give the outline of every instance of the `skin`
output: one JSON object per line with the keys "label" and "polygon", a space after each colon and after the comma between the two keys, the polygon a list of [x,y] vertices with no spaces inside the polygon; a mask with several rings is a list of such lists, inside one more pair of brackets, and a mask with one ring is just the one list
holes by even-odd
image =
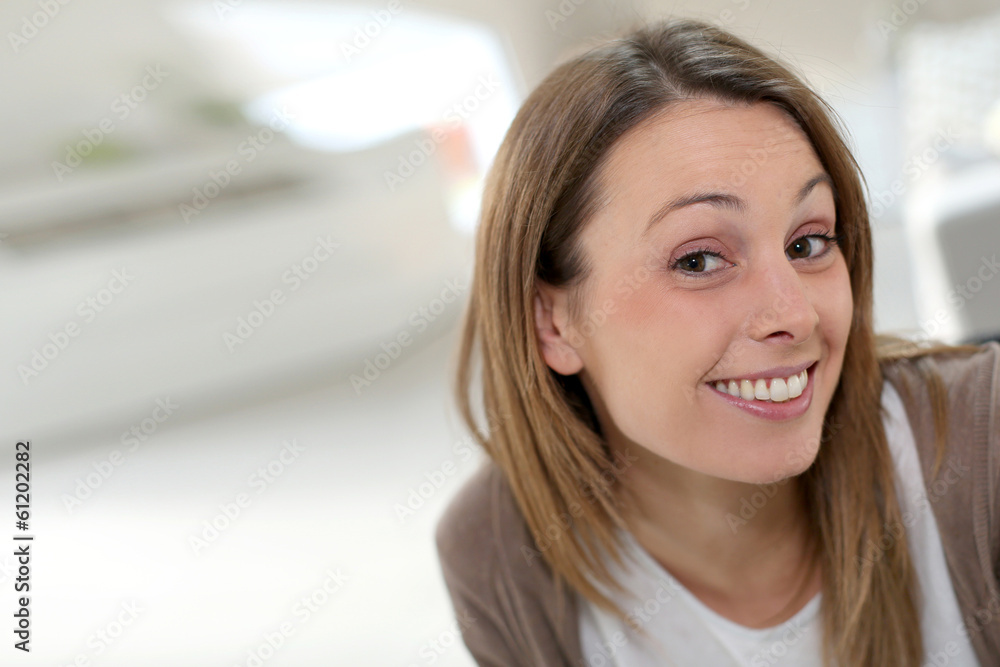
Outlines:
{"label": "skin", "polygon": [[[708,98],[683,101],[635,127],[616,142],[600,172],[599,209],[579,237],[591,271],[578,289],[583,313],[571,321],[568,291],[540,283],[534,305],[540,350],[548,366],[562,375],[580,374],[612,451],[628,452],[637,459],[619,478],[636,500],[625,517],[638,542],[699,599],[726,618],[749,627],[768,627],[788,619],[821,589],[798,477],[812,463],[818,450],[823,419],[838,383],[852,315],[852,298],[847,266],[838,245],[812,235],[836,235],[836,211],[830,183],[817,182],[800,202],[795,197],[810,180],[825,173],[809,141],[793,121],[774,105],[730,106]],[[808,380],[814,384],[812,402],[804,415],[784,421],[768,421],[727,404],[708,383],[718,379],[740,378],[754,371],[817,360]],[[676,209],[647,227],[652,216],[676,196],[720,192],[743,199],[745,211],[703,202]],[[742,504],[768,483],[769,499],[748,521],[733,524]],[[690,255],[707,249],[721,256]]]}

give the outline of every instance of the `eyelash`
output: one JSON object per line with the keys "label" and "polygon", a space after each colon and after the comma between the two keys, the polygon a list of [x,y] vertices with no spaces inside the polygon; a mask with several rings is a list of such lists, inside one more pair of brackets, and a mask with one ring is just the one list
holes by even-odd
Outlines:
{"label": "eyelash", "polygon": [[[716,257],[722,259],[722,255],[719,253],[707,248],[701,248],[688,253],[673,262],[670,266],[671,269],[680,271],[687,276],[698,278],[704,276],[710,275],[716,271],[704,272],[690,271],[680,268],[680,265],[688,259],[702,255]],[[806,234],[795,238],[790,245],[803,239],[814,238],[822,239],[827,242],[827,246],[821,253],[805,258],[799,258],[807,261],[817,259],[826,255],[836,247],[840,245],[842,241],[842,237],[839,233],[833,234],[813,233],[815,234]]]}

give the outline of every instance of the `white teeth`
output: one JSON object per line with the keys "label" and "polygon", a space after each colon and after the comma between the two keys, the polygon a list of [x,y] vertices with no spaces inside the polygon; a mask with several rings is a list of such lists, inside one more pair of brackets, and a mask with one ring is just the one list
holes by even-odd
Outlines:
{"label": "white teeth", "polygon": [[758,400],[776,402],[782,402],[796,398],[801,395],[807,386],[809,377],[807,369],[797,374],[786,378],[760,379],[753,381],[745,379],[740,380],[716,381],[715,386],[718,391],[734,396],[738,396],[746,400]]}
{"label": "white teeth", "polygon": [[777,378],[770,382],[770,397],[773,402],[782,402],[788,400],[789,396],[788,388],[785,379]]}
{"label": "white teeth", "polygon": [[795,398],[801,395],[803,389],[801,380],[799,375],[789,376],[787,384],[789,398]]}
{"label": "white teeth", "polygon": [[754,395],[757,400],[770,400],[770,395],[767,386],[767,381],[763,379],[757,379],[754,388]]}

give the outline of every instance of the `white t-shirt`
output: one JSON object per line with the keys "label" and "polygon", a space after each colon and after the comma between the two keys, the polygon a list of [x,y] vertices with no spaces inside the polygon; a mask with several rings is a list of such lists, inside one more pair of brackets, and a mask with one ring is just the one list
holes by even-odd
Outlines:
{"label": "white t-shirt", "polygon": [[[610,595],[649,634],[646,638],[579,596],[579,628],[585,664],[589,667],[660,667],[665,665],[727,667],[821,666],[822,627],[819,612],[821,593],[813,598],[787,622],[765,629],[747,628],[718,615],[689,592],[660,565],[627,532],[622,534],[625,551],[634,563],[624,572],[608,560],[613,574],[634,596]],[[883,386],[882,403],[889,413],[883,421],[897,474],[897,488],[910,552],[924,600],[921,611],[925,667],[980,667],[964,629],[931,505],[938,490],[926,492],[915,442],[900,396],[888,381]],[[942,473],[939,479],[961,480],[967,471],[956,470],[949,476]]]}

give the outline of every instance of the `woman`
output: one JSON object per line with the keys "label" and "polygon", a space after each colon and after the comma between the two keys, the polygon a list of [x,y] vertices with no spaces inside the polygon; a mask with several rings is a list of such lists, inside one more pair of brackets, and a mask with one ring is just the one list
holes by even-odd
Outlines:
{"label": "woman", "polygon": [[684,21],[647,27],[559,66],[526,100],[497,155],[485,193],[472,293],[459,359],[457,395],[464,419],[476,431],[472,353],[481,352],[481,398],[492,428],[479,439],[492,460],[456,497],[437,529],[438,551],[467,646],[481,665],[1000,665],[1000,518],[997,496],[1000,479],[1000,345],[926,348],[873,334],[871,236],[859,171],[822,101],[783,66],[742,41],[704,23]]}

